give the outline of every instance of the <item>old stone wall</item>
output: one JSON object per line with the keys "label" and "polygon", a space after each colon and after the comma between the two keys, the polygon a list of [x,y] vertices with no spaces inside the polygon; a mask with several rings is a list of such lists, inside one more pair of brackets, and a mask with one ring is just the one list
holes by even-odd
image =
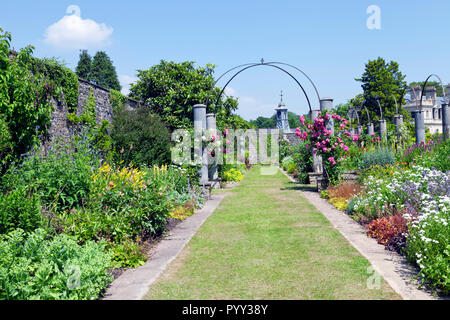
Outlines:
{"label": "old stone wall", "polygon": [[[89,97],[90,89],[92,88],[95,97],[96,107],[96,120],[99,125],[104,119],[112,123],[113,115],[113,110],[110,101],[110,91],[104,87],[94,84],[82,79],[79,79],[79,93],[78,100],[77,115],[80,116],[84,109],[86,101]],[[74,126],[71,122],[67,120],[68,109],[65,104],[53,99],[52,101],[55,108],[52,114],[51,123],[49,130],[49,135],[51,141],[54,137],[59,136],[67,138],[73,133]],[[134,109],[138,106],[138,102],[129,98],[125,104],[126,109]]]}

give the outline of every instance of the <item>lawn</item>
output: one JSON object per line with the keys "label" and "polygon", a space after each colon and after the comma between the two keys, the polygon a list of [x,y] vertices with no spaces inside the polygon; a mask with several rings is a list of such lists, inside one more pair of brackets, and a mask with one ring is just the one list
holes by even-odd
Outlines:
{"label": "lawn", "polygon": [[329,221],[301,196],[296,185],[280,172],[274,175],[260,175],[260,168],[256,167],[247,173],[244,179],[239,185],[232,189],[214,213],[202,226],[180,254],[151,287],[144,299],[401,299],[383,279],[380,288],[369,289],[367,285],[369,262],[331,225]]}

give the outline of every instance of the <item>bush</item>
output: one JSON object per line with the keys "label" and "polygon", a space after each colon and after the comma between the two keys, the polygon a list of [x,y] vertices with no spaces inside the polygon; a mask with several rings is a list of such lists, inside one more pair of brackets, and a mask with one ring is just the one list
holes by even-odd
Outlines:
{"label": "bush", "polygon": [[148,107],[141,107],[135,110],[117,109],[113,121],[113,127],[111,132],[111,136],[115,150],[117,162],[122,162],[126,165],[132,164],[136,166],[149,165],[159,165],[169,163],[171,155],[170,149],[171,145],[171,134],[158,115],[152,113]]}
{"label": "bush", "polygon": [[43,229],[37,229],[27,237],[22,229],[17,229],[6,235],[0,236],[0,299],[15,300],[33,300],[37,299],[48,300],[82,300],[97,299],[101,293],[112,280],[112,276],[107,273],[107,269],[111,267],[110,254],[105,252],[104,244],[89,242],[82,246],[78,245],[76,240],[66,235],[61,235],[49,240],[46,233]]}
{"label": "bush", "polygon": [[287,168],[287,173],[290,174],[294,174],[294,173],[296,169],[296,165],[293,163],[292,163],[288,165]]}
{"label": "bush", "polygon": [[18,228],[22,229],[28,233],[41,226],[42,222],[42,219],[39,200],[37,196],[33,194],[29,195],[25,188],[18,188],[7,194],[0,194],[0,234],[8,233]]}
{"label": "bush", "polygon": [[370,167],[378,165],[381,166],[394,165],[395,163],[395,157],[394,153],[387,149],[375,149],[377,150],[366,152],[364,153],[361,158],[361,162],[360,169],[363,170]]}
{"label": "bush", "polygon": [[347,199],[340,197],[336,197],[338,198],[330,198],[329,202],[339,210],[343,211],[347,210],[348,205],[347,203]]}
{"label": "bush", "polygon": [[409,261],[415,263],[420,269],[420,273],[432,288],[440,289],[444,294],[450,294],[450,230],[449,226],[450,222],[449,210],[436,211],[432,207],[431,210],[427,210],[425,216],[420,219],[411,221],[409,227],[409,234],[406,247],[406,253]]}
{"label": "bush", "polygon": [[39,196],[43,206],[47,206],[53,208],[57,211],[62,211],[71,209],[81,207],[88,198],[92,189],[91,177],[92,173],[91,168],[98,166],[100,160],[86,142],[78,138],[73,138],[68,141],[58,140],[52,143],[48,151],[48,155],[44,157],[44,152],[37,148],[19,165],[14,165],[5,175],[2,179],[2,184],[4,191],[10,191],[16,188],[23,188]]}
{"label": "bush", "polygon": [[377,239],[378,243],[385,245],[389,243],[393,237],[404,237],[408,231],[407,222],[403,216],[399,215],[395,215],[391,217],[385,217],[377,219],[371,222],[368,228],[368,236]]}
{"label": "bush", "polygon": [[312,158],[311,154],[310,149],[306,147],[306,143],[302,142],[299,146],[292,148],[293,152],[292,156],[297,170],[297,178],[298,182],[304,184],[308,183],[309,179],[308,172],[312,172]]}
{"label": "bush", "polygon": [[330,186],[328,189],[328,193],[330,198],[343,198],[347,200],[360,193],[362,189],[360,185],[352,183],[347,182],[343,182],[335,186]]}

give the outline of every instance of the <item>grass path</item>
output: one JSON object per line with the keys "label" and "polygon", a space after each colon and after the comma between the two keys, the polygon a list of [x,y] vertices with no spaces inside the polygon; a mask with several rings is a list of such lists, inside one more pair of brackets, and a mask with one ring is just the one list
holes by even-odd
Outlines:
{"label": "grass path", "polygon": [[383,279],[380,289],[367,289],[367,283],[369,262],[357,252],[329,222],[326,218],[322,215],[295,190],[299,188],[280,172],[270,176],[260,174],[260,168],[253,168],[245,177],[241,184],[233,189],[207,221],[202,226],[180,254],[151,287],[144,299],[401,299]]}

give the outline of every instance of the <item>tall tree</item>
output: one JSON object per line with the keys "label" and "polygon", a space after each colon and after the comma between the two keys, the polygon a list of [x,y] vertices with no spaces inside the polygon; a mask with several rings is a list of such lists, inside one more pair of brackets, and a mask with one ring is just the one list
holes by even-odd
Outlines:
{"label": "tall tree", "polygon": [[[214,65],[208,64],[204,67],[195,67],[194,62],[188,61],[179,63],[169,62],[162,60],[159,64],[154,66],[147,70],[138,70],[138,80],[130,89],[130,96],[141,101],[154,112],[159,114],[171,129],[192,127],[193,123],[193,106],[200,103],[205,103],[209,93],[215,82],[213,77]],[[236,99],[232,97],[224,97],[223,94],[219,100],[220,88],[214,87],[210,94],[207,113],[216,111],[217,121],[217,125],[219,129],[224,125],[229,123],[234,111],[237,109],[238,103]],[[214,107],[217,100],[217,105],[214,109]]]}
{"label": "tall tree", "polygon": [[[365,71],[361,78],[354,80],[361,82],[361,87],[364,89],[363,98],[366,102],[366,106],[369,111],[370,117],[372,121],[380,119],[380,113],[377,99],[379,100],[383,114],[383,118],[392,122],[396,111],[394,96],[397,102],[401,113],[406,117],[410,117],[410,113],[406,111],[402,110],[401,106],[405,104],[404,96],[407,85],[404,81],[405,77],[399,70],[399,66],[397,62],[391,61],[388,64],[383,58],[379,57],[378,59],[369,61],[365,66]],[[359,105],[358,99],[352,99],[351,104],[355,105]],[[367,121],[365,113],[362,113],[362,122],[366,123]]]}
{"label": "tall tree", "polygon": [[102,51],[98,51],[95,55],[93,59],[92,64],[90,75],[90,81],[107,88],[112,89],[119,91],[122,90],[117,76],[116,70],[111,60],[107,54]]}
{"label": "tall tree", "polygon": [[77,76],[86,80],[90,80],[90,76],[92,64],[92,59],[90,55],[88,54],[87,50],[82,50],[80,54],[80,56],[78,64],[76,68],[76,72]]}

